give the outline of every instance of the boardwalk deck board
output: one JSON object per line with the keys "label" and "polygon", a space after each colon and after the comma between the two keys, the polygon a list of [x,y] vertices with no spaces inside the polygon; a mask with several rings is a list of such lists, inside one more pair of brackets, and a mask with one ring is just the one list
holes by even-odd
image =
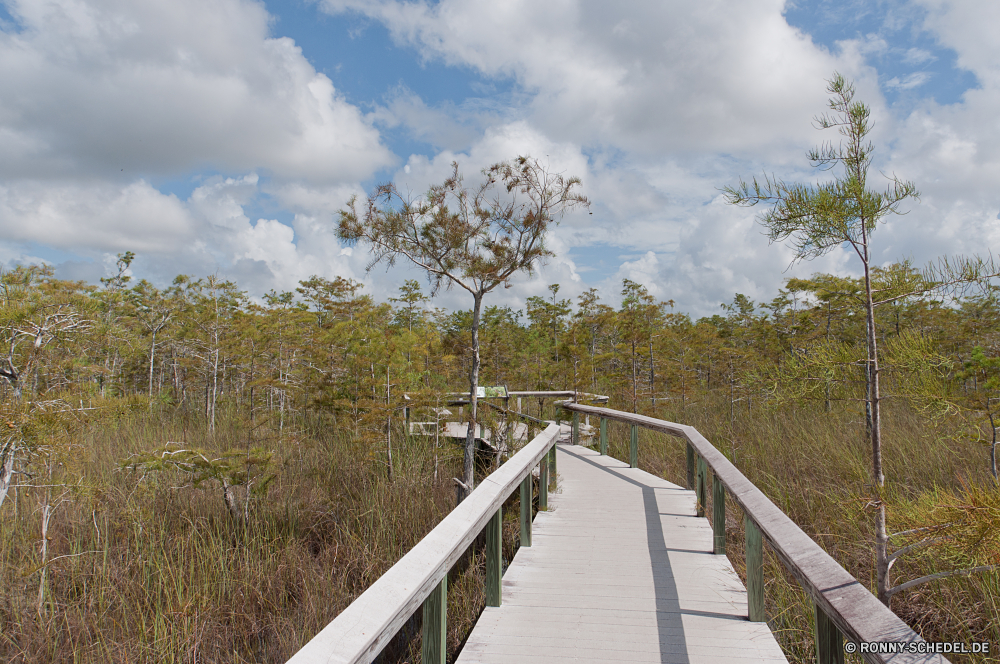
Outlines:
{"label": "boardwalk deck board", "polygon": [[713,531],[707,519],[695,517],[695,493],[582,446],[558,445],[559,490],[549,495],[549,511],[539,513],[533,524],[531,548],[520,548],[503,577],[503,605],[485,609],[457,660],[461,664],[523,662],[651,662],[689,664],[724,662],[787,662],[766,624],[747,621],[747,594],[727,558],[713,553]]}

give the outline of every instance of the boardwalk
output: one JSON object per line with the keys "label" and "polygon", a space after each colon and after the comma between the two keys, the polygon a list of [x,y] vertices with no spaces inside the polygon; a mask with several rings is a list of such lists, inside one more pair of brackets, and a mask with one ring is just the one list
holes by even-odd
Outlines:
{"label": "boardwalk", "polygon": [[503,606],[485,609],[462,651],[458,663],[664,662],[694,664],[713,662],[786,662],[766,623],[748,622],[746,593],[726,556],[712,554],[712,531],[706,519],[695,517],[694,493],[582,446],[558,445],[559,491],[549,496],[549,511],[538,514],[533,525],[532,547],[521,547],[503,577]]}

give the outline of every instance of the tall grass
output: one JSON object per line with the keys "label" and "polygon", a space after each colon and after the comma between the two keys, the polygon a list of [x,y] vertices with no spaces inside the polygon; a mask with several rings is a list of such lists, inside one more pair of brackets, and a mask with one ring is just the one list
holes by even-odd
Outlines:
{"label": "tall grass", "polygon": [[[56,509],[48,530],[50,542],[43,603],[38,604],[40,511],[45,489],[21,488],[0,514],[0,660],[14,662],[283,662],[404,554],[454,506],[451,477],[457,473],[460,451],[448,443],[442,444],[440,477],[435,483],[432,443],[423,438],[404,439],[397,430],[393,480],[388,480],[384,453],[345,434],[333,422],[318,417],[278,438],[254,440],[277,452],[277,475],[266,496],[257,502],[247,527],[236,525],[224,506],[221,487],[208,483],[192,488],[182,472],[143,474],[121,463],[135,453],[162,446],[168,440],[219,451],[247,445],[247,423],[231,415],[209,436],[204,421],[176,410],[122,419],[116,427],[96,427],[85,434],[77,467],[83,479]],[[478,560],[455,571],[450,639],[457,648],[483,604],[475,592]],[[400,643],[390,653],[403,660],[417,645]],[[51,483],[67,480],[56,470]]]}
{"label": "tall grass", "polygon": [[[201,418],[175,409],[121,417],[116,424],[87,429],[71,460],[53,471],[51,484],[73,483],[71,490],[21,487],[0,512],[0,660],[15,662],[284,662],[428,532],[455,504],[451,478],[459,472],[459,446],[442,442],[438,478],[435,482],[433,439],[405,438],[395,430],[392,480],[388,478],[385,451],[378,442],[367,444],[328,417],[312,414],[277,435],[266,423],[253,425],[234,413],[225,413],[212,435]],[[803,408],[744,412],[730,423],[728,403],[705,402],[679,410],[667,404],[647,414],[696,426],[784,511],[865,585],[874,586],[868,452],[861,419],[850,411],[821,412]],[[936,424],[899,405],[886,409],[884,430],[890,530],[904,530],[932,521],[937,504],[988,489],[983,447],[949,436],[949,423]],[[258,445],[274,450],[276,478],[243,529],[228,515],[219,485],[190,486],[184,473],[141,473],[122,463],[134,454],[159,447],[169,440],[217,450]],[[892,608],[928,640],[1000,642],[1000,581],[996,572],[936,581],[896,595]],[[768,619],[790,661],[812,661],[812,605],[775,557],[767,555],[765,575]],[[453,659],[484,606],[484,557],[475,545],[449,577],[449,648]],[[685,454],[678,439],[642,430],[640,434],[640,466],[680,485],[685,481]],[[900,562],[893,570],[897,582],[963,563],[953,550],[946,559],[930,550]],[[419,662],[419,612],[384,651],[384,662]],[[50,522],[45,593],[39,607],[41,507],[46,496],[64,495]],[[742,519],[736,504],[727,505],[727,550],[737,572],[744,573]],[[517,491],[504,510],[504,557],[509,560],[517,549]],[[610,454],[628,459],[628,426],[610,423]],[[21,482],[40,486],[50,481],[37,475]],[[956,655],[952,661],[985,661]]]}

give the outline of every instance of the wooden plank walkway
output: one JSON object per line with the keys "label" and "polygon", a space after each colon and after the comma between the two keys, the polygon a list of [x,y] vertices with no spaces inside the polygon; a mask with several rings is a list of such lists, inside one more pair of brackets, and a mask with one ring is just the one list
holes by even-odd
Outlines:
{"label": "wooden plank walkway", "polygon": [[[441,421],[440,437],[465,440],[468,429],[468,422],[450,422]],[[410,422],[410,435],[435,436],[435,422]],[[515,441],[527,441],[529,436],[529,425],[522,422],[516,422],[512,428],[511,434]],[[477,439],[484,439],[488,442],[492,441],[493,430],[486,428],[483,436],[477,436]]]}
{"label": "wooden plank walkway", "polygon": [[596,662],[616,662],[698,664],[721,662],[787,662],[766,624],[748,622],[746,592],[726,556],[712,554],[712,531],[707,519],[695,517],[695,493],[582,446],[558,445],[559,490],[549,496],[549,512],[539,512],[533,524],[532,547],[520,548],[504,575],[502,606],[485,608],[456,662],[460,664]]}

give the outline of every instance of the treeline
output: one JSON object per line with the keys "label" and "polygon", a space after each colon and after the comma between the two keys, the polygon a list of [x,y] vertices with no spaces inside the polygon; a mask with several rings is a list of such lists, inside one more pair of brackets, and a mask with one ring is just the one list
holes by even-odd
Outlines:
{"label": "treeline", "polygon": [[[232,408],[253,422],[264,416],[280,431],[289,417],[315,408],[334,414],[338,421],[375,440],[386,435],[386,418],[401,410],[404,393],[431,402],[441,391],[468,389],[471,312],[433,309],[417,281],[407,281],[389,302],[376,302],[356,280],[312,277],[292,292],[270,292],[256,302],[231,281],[180,277],[162,290],[143,280],[133,284],[126,273],[133,256],[125,253],[118,262],[119,273],[96,286],[58,280],[47,266],[20,266],[3,272],[0,373],[7,409],[58,399],[84,410],[96,399],[140,397],[203,415],[206,429],[213,430],[221,407]],[[861,280],[818,273],[809,279],[790,279],[770,302],[757,303],[739,293],[714,316],[695,319],[652,297],[642,285],[625,279],[618,308],[602,302],[595,288],[572,300],[558,297],[559,285],[550,286],[550,297],[530,297],[524,310],[486,304],[482,319],[482,384],[508,385],[512,389],[569,389],[614,395],[616,407],[647,413],[665,407],[679,412],[711,395],[715,404],[728,403],[729,416],[777,403],[813,403],[827,412],[836,407],[864,411],[866,337]],[[886,399],[908,401],[931,416],[972,413],[978,425],[969,432],[990,441],[1000,382],[997,289],[987,286],[948,302],[921,295],[920,273],[904,262],[874,271],[881,306],[876,311]]]}
{"label": "treeline", "polygon": [[[48,266],[19,266],[0,275],[3,312],[1,372],[5,401],[72,395],[83,398],[138,395],[203,413],[211,430],[221,401],[253,417],[265,413],[297,413],[316,407],[332,410],[356,424],[379,402],[398,406],[404,392],[468,389],[470,311],[431,309],[418,281],[407,281],[389,302],[377,303],[356,280],[312,277],[292,292],[270,292],[256,303],[232,281],[179,276],[164,290],[124,275],[133,256],[119,259],[119,274],[97,286],[57,280]],[[624,279],[618,308],[603,303],[593,287],[573,301],[558,297],[559,285],[550,286],[551,297],[529,297],[525,310],[486,305],[482,323],[483,383],[533,390],[571,389],[617,395],[620,407],[645,411],[670,401],[682,408],[713,392],[727,397],[734,410],[793,400],[819,402],[827,412],[836,403],[863,404],[865,332],[860,280],[818,273],[809,279],[790,279],[771,301],[758,303],[739,293],[716,314],[695,320],[674,308],[674,301],[656,301],[643,285]],[[918,294],[920,274],[905,262],[874,271],[877,287],[887,305],[878,309],[877,323],[890,399],[909,399],[924,409],[978,411],[988,421],[998,394],[998,289],[988,286],[947,302]]]}

